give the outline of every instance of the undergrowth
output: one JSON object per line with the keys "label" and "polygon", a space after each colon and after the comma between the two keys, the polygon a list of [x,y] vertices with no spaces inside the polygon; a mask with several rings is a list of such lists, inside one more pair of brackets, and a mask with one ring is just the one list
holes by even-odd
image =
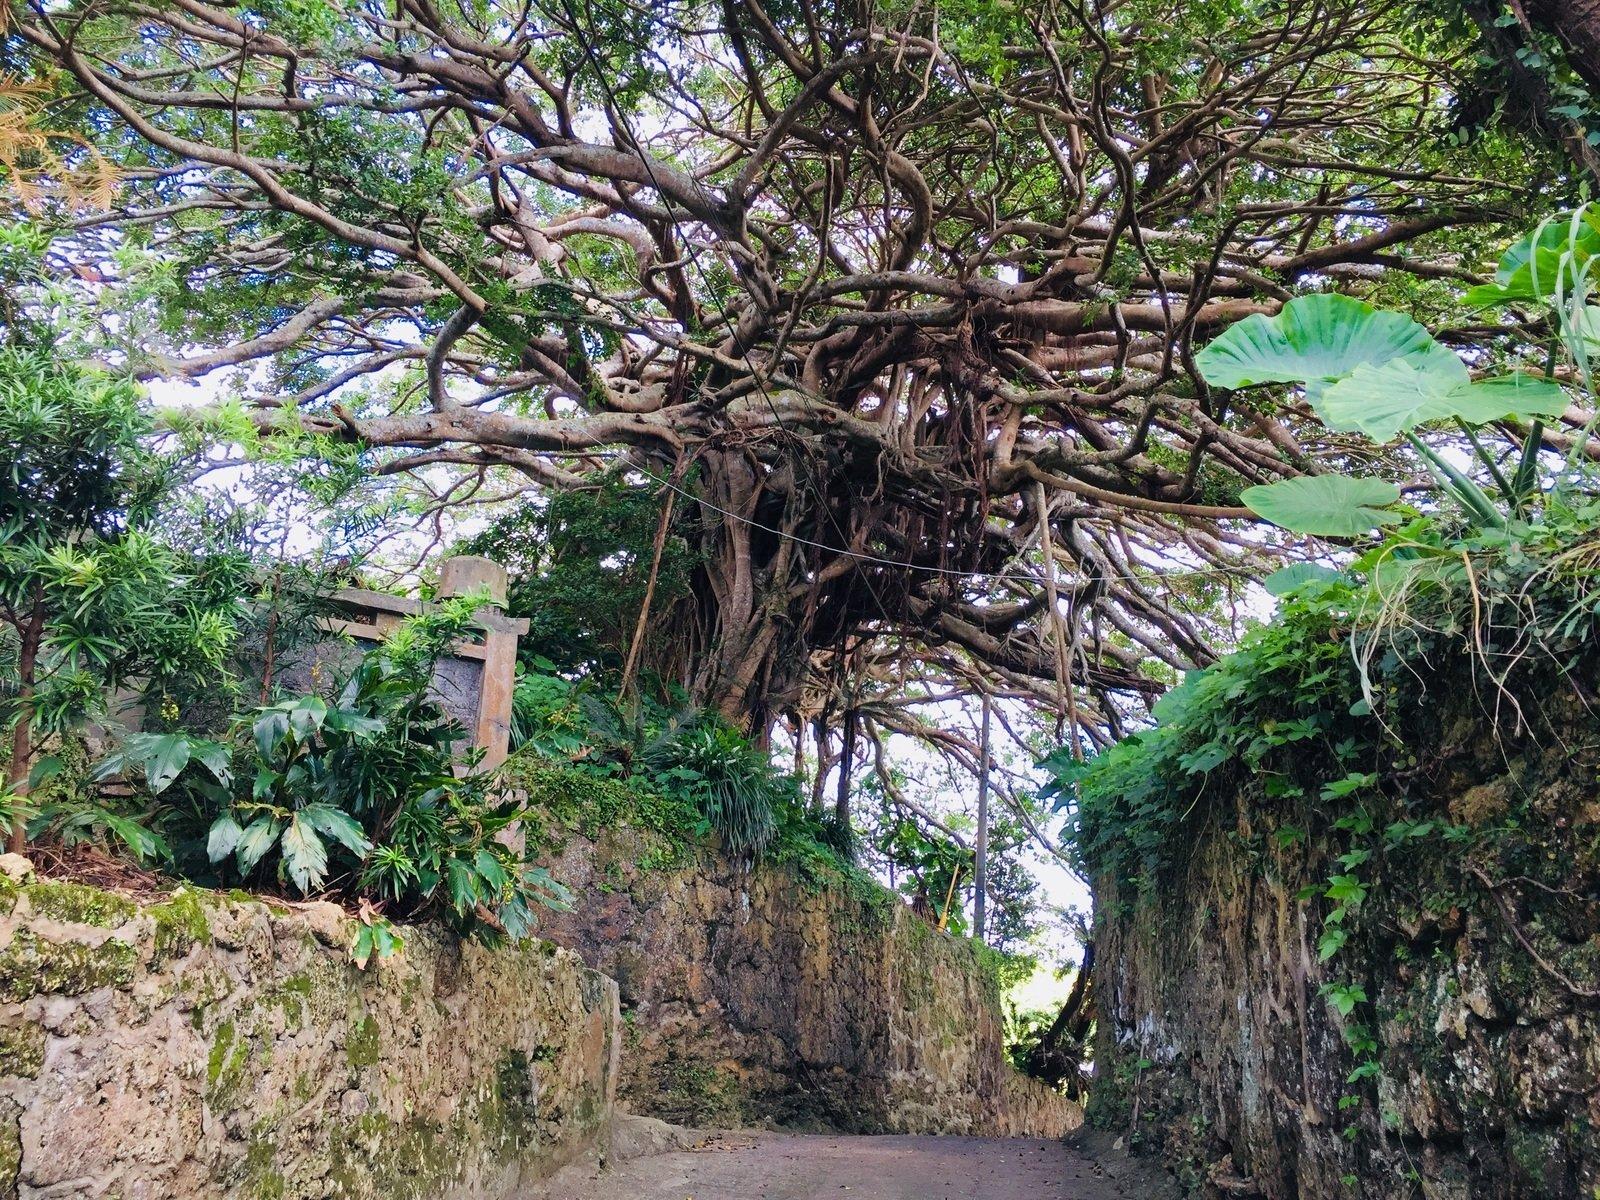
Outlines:
{"label": "undergrowth", "polygon": [[[1373,979],[1386,962],[1413,951],[1386,926],[1403,906],[1442,912],[1489,898],[1496,876],[1558,889],[1572,864],[1547,852],[1565,814],[1532,814],[1524,802],[1475,818],[1442,803],[1436,784],[1452,760],[1484,752],[1484,739],[1507,769],[1558,734],[1563,706],[1587,707],[1595,689],[1600,607],[1600,503],[1581,498],[1547,505],[1542,522],[1462,533],[1437,519],[1415,520],[1340,572],[1304,574],[1286,589],[1274,620],[1250,632],[1235,653],[1190,676],[1157,705],[1155,725],[1080,765],[1063,752],[1048,760],[1080,869],[1132,905],[1184,894],[1188,857],[1211,836],[1233,837],[1262,868],[1293,870],[1295,862],[1326,862],[1326,872],[1297,895],[1309,907],[1327,998],[1354,1061],[1341,1111],[1378,1099],[1382,1067]],[[1570,971],[1591,974],[1596,964],[1573,961]]]}

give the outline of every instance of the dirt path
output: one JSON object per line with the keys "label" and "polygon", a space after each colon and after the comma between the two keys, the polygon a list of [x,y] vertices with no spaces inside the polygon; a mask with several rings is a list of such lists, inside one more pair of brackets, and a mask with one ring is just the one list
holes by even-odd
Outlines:
{"label": "dirt path", "polygon": [[1130,1176],[1117,1179],[1097,1162],[1061,1142],[1024,1139],[991,1139],[956,1137],[865,1137],[760,1135],[717,1135],[699,1149],[658,1154],[633,1160],[601,1173],[570,1173],[526,1200],[707,1200],[1145,1200],[1153,1194],[1147,1180]]}

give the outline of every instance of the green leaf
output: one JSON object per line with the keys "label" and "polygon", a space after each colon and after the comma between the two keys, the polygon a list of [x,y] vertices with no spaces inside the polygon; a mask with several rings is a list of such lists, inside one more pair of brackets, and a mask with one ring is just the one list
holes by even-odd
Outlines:
{"label": "green leaf", "polygon": [[1328,988],[1328,997],[1341,1016],[1349,1016],[1358,1004],[1366,1002],[1368,998],[1364,988],[1358,985],[1340,985]]}
{"label": "green leaf", "polygon": [[141,864],[154,859],[170,860],[172,856],[170,848],[164,839],[137,819],[102,810],[101,814],[107,828]]}
{"label": "green leaf", "polygon": [[1342,579],[1342,572],[1317,563],[1298,562],[1274,571],[1262,580],[1262,585],[1268,593],[1276,597],[1284,597],[1308,585],[1333,583]]}
{"label": "green leaf", "polygon": [[1326,962],[1337,954],[1348,943],[1349,933],[1337,924],[1326,928],[1318,939],[1318,953],[1319,961]]}
{"label": "green leaf", "polygon": [[1376,309],[1361,301],[1334,293],[1294,298],[1274,318],[1255,313],[1234,325],[1196,355],[1196,365],[1209,384],[1231,389],[1271,382],[1303,384],[1314,400],[1326,384],[1341,378],[1363,364],[1377,365],[1396,359],[1437,366],[1465,372],[1455,355],[1435,341],[1425,328],[1404,314]]}
{"label": "green leaf", "polygon": [[1510,417],[1524,419],[1559,416],[1567,408],[1567,396],[1556,383],[1523,373],[1473,383],[1457,359],[1458,373],[1450,375],[1398,359],[1379,366],[1360,366],[1347,378],[1329,386],[1314,406],[1327,425],[1337,431],[1362,433],[1382,444],[1427,422],[1458,419],[1475,426]]}
{"label": "green leaf", "polygon": [[1301,477],[1246,489],[1240,494],[1244,504],[1264,519],[1293,532],[1323,536],[1356,536],[1401,519],[1400,514],[1381,510],[1401,499],[1399,489],[1386,481],[1333,475]]}
{"label": "green leaf", "polygon": [[1471,288],[1465,297],[1467,305],[1475,307],[1542,300],[1555,296],[1559,282],[1562,290],[1570,294],[1589,259],[1600,252],[1600,227],[1596,226],[1596,214],[1589,209],[1575,222],[1572,213],[1564,213],[1550,219],[1508,247],[1499,261],[1494,283]]}
{"label": "green leaf", "polygon": [[367,738],[383,732],[386,727],[385,720],[364,716],[357,712],[346,709],[334,709],[327,713],[324,724],[326,729],[349,733],[359,738]]}
{"label": "green leaf", "polygon": [[381,960],[401,951],[405,942],[390,921],[380,915],[364,919],[360,925],[351,952],[352,960],[359,969],[365,970],[369,961],[375,957]]}
{"label": "green leaf", "polygon": [[43,783],[59,775],[64,769],[65,765],[60,757],[52,754],[43,756],[34,764],[27,777],[27,787],[31,790],[37,788]]}
{"label": "green leaf", "polygon": [[473,911],[478,899],[478,882],[477,877],[468,864],[459,859],[451,858],[446,863],[446,883],[452,907],[459,913],[464,915]]}
{"label": "green leaf", "polygon": [[1324,894],[1327,898],[1342,906],[1357,907],[1365,900],[1367,893],[1367,885],[1356,876],[1348,874],[1339,874],[1330,878]]}
{"label": "green leaf", "polygon": [[371,850],[372,846],[359,823],[343,811],[327,804],[311,804],[302,809],[298,815],[299,819],[343,845],[358,857],[364,858]]}
{"label": "green leaf", "polygon": [[297,814],[283,831],[281,842],[284,868],[292,881],[304,895],[324,882],[327,866],[326,849],[309,822],[303,819],[303,814]]}
{"label": "green leaf", "polygon": [[227,746],[214,741],[194,739],[191,744],[193,760],[202,764],[218,783],[226,785],[232,780],[231,760],[232,750]]}
{"label": "green leaf", "polygon": [[235,848],[236,857],[241,874],[248,874],[277,841],[281,826],[277,820],[269,816],[261,816],[245,829]]}
{"label": "green leaf", "polygon": [[231,814],[223,813],[211,826],[207,842],[207,854],[210,862],[216,863],[233,853],[240,841],[244,831]]}
{"label": "green leaf", "polygon": [[180,774],[191,758],[192,746],[190,739],[183,734],[143,735],[134,751],[139,758],[148,783],[153,793],[158,794],[165,790]]}

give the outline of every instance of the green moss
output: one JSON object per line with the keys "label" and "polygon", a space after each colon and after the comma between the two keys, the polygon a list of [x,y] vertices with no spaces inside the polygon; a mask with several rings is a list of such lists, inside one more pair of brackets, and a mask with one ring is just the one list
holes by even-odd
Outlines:
{"label": "green moss", "polygon": [[275,1169],[276,1151],[270,1138],[265,1136],[255,1136],[247,1149],[245,1162],[247,1181],[245,1194],[253,1200],[284,1200],[287,1188],[285,1177]]}
{"label": "green moss", "polygon": [[374,1065],[379,1061],[381,1046],[381,1034],[377,1020],[370,1014],[353,1025],[346,1044],[346,1056],[351,1067],[356,1068]]}
{"label": "green moss", "polygon": [[63,922],[90,925],[114,930],[138,916],[138,907],[125,898],[98,888],[67,882],[41,882],[25,886],[22,890],[35,914]]}
{"label": "green moss", "polygon": [[47,1038],[44,1029],[35,1022],[24,1019],[19,1025],[0,1027],[0,1075],[14,1076],[31,1079],[38,1077],[43,1064]]}
{"label": "green moss", "polygon": [[133,981],[138,958],[136,947],[111,937],[98,946],[76,941],[58,942],[43,939],[31,929],[24,928],[17,931],[10,944],[0,951],[0,996],[18,1002],[40,994],[79,995],[105,986],[124,987]]}
{"label": "green moss", "polygon": [[312,977],[305,973],[298,973],[285,980],[263,997],[263,1003],[275,1005],[281,1008],[284,1014],[286,1027],[297,1030],[304,1025],[314,986]]}
{"label": "green moss", "polygon": [[490,1143],[503,1150],[516,1151],[535,1142],[537,1130],[537,1088],[528,1056],[520,1051],[511,1051],[497,1064],[491,1097],[480,1112],[479,1121]]}
{"label": "green moss", "polygon": [[249,1038],[239,1030],[233,1020],[225,1020],[217,1027],[208,1056],[206,1103],[215,1110],[225,1110],[231,1103],[242,1084],[249,1059]]}
{"label": "green moss", "polygon": [[179,888],[168,902],[152,906],[146,910],[154,922],[154,939],[155,961],[159,963],[184,956],[195,946],[210,943],[211,935],[209,920],[199,896],[190,888]]}
{"label": "green moss", "polygon": [[686,797],[654,791],[636,782],[626,783],[602,777],[577,767],[553,763],[528,752],[513,756],[500,770],[505,777],[527,792],[529,807],[539,816],[529,822],[530,843],[558,850],[567,832],[576,832],[592,840],[613,829],[630,828],[648,833],[650,843],[636,860],[643,869],[673,869],[691,859],[701,818],[693,802]]}
{"label": "green moss", "polygon": [[19,1119],[20,1109],[13,1101],[6,1101],[0,1115],[0,1200],[15,1200],[18,1194],[18,1182],[22,1159],[22,1150]]}
{"label": "green moss", "polygon": [[675,1123],[705,1127],[735,1127],[742,1122],[745,1097],[738,1077],[707,1062],[691,1058],[669,1058],[657,1069],[654,1087],[658,1098],[655,1102],[657,1115]]}
{"label": "green moss", "polygon": [[329,1143],[330,1175],[337,1196],[382,1197],[386,1200],[433,1200],[456,1174],[465,1155],[480,1144],[477,1131],[466,1125],[455,1131],[415,1118],[399,1123],[380,1113],[368,1113],[333,1132]]}

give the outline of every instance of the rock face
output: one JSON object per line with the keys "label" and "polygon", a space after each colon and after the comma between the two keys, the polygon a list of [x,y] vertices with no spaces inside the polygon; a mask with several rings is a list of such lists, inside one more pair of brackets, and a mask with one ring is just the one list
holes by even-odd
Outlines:
{"label": "rock face", "polygon": [[640,868],[653,854],[645,839],[622,830],[569,842],[553,869],[583,900],[575,910],[549,921],[544,932],[619,982],[626,1030],[619,1098],[633,1111],[679,1123],[707,1125],[774,1124],[861,1132],[1060,1136],[1082,1122],[1078,1105],[1013,1071],[1005,1057],[998,990],[969,943],[940,934],[882,889],[863,883],[807,882],[791,870],[766,865],[752,871],[703,855],[676,869]]}
{"label": "rock face", "polygon": [[[1380,779],[1371,839],[1385,860],[1339,960],[1324,965],[1317,949],[1326,888],[1351,840],[1332,825],[1327,803],[1275,799],[1259,779],[1234,777],[1195,825],[1185,864],[1142,897],[1105,879],[1097,887],[1100,1016],[1091,1119],[1158,1150],[1203,1194],[1290,1198],[1397,1197],[1456,1200],[1496,1197],[1585,1200],[1600,1196],[1600,802],[1594,717],[1552,687],[1537,736],[1498,738],[1464,688],[1435,691],[1406,738],[1417,750],[1406,777]],[[1356,1073],[1360,1057],[1346,1036],[1358,1020],[1374,1031],[1376,1073]],[[1322,988],[1352,974],[1366,997],[1344,1017]]]}
{"label": "rock face", "polygon": [[357,1198],[505,1197],[583,1151],[604,1131],[612,1109],[620,1043],[614,983],[548,942],[491,950],[422,929],[405,929],[405,953],[361,973],[348,962],[349,922],[336,907],[318,904],[286,910],[182,888],[166,903],[139,906],[111,893],[66,882],[9,883],[0,899],[0,1197],[117,1196],[123,1200]]}

